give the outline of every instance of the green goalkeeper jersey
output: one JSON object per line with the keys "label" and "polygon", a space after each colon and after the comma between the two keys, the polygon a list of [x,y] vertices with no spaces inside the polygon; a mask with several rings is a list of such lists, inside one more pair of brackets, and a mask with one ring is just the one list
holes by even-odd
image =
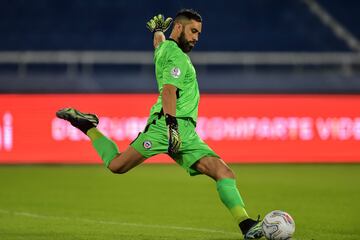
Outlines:
{"label": "green goalkeeper jersey", "polygon": [[164,83],[174,85],[178,89],[177,93],[176,112],[176,117],[190,117],[195,122],[197,122],[199,98],[200,98],[198,85],[196,77],[196,72],[194,67],[191,62],[190,58],[180,49],[175,41],[170,39],[161,43],[155,50],[154,60],[155,64],[155,71],[159,92],[160,94],[156,102],[151,109],[150,115],[161,112],[162,106],[162,91]]}

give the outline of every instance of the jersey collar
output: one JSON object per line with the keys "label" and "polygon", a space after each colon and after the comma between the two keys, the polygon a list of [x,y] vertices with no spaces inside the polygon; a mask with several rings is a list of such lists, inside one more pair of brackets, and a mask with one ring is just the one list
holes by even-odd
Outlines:
{"label": "jersey collar", "polygon": [[180,49],[181,49],[177,41],[171,38],[168,38],[169,41],[171,41],[175,42]]}

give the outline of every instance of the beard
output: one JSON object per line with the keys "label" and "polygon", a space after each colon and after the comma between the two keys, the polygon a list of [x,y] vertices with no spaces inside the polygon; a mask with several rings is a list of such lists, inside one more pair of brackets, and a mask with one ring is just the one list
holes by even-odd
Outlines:
{"label": "beard", "polygon": [[186,40],[184,31],[182,31],[178,39],[178,44],[180,48],[181,48],[183,52],[187,53],[191,51],[194,46],[190,45],[191,42],[187,40]]}

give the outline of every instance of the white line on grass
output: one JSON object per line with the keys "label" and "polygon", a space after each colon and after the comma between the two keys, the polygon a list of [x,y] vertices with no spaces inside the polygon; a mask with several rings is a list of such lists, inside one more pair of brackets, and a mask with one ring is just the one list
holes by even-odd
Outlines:
{"label": "white line on grass", "polygon": [[229,232],[218,230],[199,228],[185,227],[166,225],[157,225],[149,224],[135,223],[121,222],[113,221],[95,220],[83,218],[74,218],[54,216],[42,215],[33,213],[25,212],[10,211],[2,209],[0,209],[0,214],[8,214],[17,216],[21,216],[40,219],[45,219],[49,220],[50,219],[54,220],[77,221],[89,223],[101,224],[108,225],[120,225],[125,226],[140,227],[160,229],[168,229],[184,231],[202,232],[209,233],[215,233],[231,235],[235,235],[239,236],[241,234],[239,233],[233,232]]}

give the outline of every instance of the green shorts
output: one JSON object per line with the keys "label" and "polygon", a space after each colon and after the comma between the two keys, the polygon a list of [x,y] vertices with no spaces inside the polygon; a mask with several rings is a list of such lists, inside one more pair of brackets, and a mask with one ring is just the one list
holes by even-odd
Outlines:
{"label": "green shorts", "polygon": [[[210,156],[219,157],[206,143],[202,141],[196,132],[194,122],[190,119],[178,118],[179,133],[182,143],[178,153],[170,156],[173,159],[188,172],[191,176],[200,174],[202,174],[192,167],[195,163],[203,157]],[[168,144],[167,127],[165,121],[165,117],[162,115],[152,115],[148,120],[147,126],[145,128],[131,144],[140,154],[146,158],[163,153],[167,154],[168,148]]]}

